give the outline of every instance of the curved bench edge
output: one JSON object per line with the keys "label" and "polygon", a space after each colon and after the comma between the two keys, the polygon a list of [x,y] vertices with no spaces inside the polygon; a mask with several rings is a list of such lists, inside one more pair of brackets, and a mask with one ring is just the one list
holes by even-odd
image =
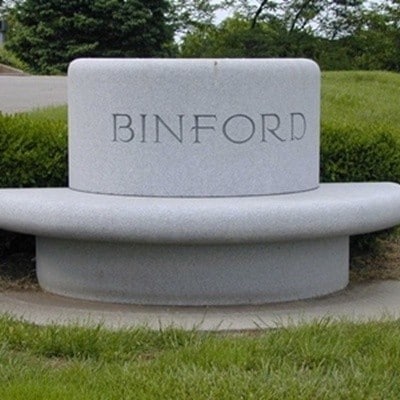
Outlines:
{"label": "curved bench edge", "polygon": [[190,244],[272,242],[303,240],[325,237],[347,236],[381,230],[400,224],[400,185],[392,183],[345,183],[341,184],[323,184],[316,190],[292,194],[265,196],[217,198],[160,198],[117,196],[79,192],[66,188],[26,189],[0,189],[0,228],[43,237],[96,241],[151,243],[177,243]]}

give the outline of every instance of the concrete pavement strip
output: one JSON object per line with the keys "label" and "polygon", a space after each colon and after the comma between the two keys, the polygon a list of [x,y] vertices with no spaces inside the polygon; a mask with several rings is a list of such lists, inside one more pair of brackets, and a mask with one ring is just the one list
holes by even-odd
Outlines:
{"label": "concrete pavement strip", "polygon": [[400,314],[400,281],[376,281],[374,282],[351,284],[347,289],[335,294],[316,299],[284,303],[253,306],[211,307],[175,307],[139,306],[124,304],[113,304],[67,298],[38,291],[4,291],[0,293],[0,313],[41,325],[51,323],[64,325],[71,324],[94,326],[99,324],[112,329],[145,326],[152,329],[172,327],[187,329],[196,329],[200,331],[251,330],[296,325],[326,318],[334,320],[349,320],[357,322],[398,318]]}

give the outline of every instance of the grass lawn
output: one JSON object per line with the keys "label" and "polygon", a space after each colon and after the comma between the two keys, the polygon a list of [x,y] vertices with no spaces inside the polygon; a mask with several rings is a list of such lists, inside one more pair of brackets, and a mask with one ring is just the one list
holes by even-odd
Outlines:
{"label": "grass lawn", "polygon": [[400,322],[386,322],[357,325],[349,323],[332,323],[325,321],[304,326],[255,333],[227,334],[209,334],[171,330],[156,332],[137,330],[115,332],[98,329],[47,327],[38,327],[0,317],[0,396],[1,400],[60,399],[117,399],[258,399],[400,399]]}
{"label": "grass lawn", "polygon": [[45,119],[61,121],[67,123],[67,106],[52,106],[50,107],[35,109],[34,110],[27,112],[22,113],[32,118],[37,119]]}
{"label": "grass lawn", "polygon": [[376,129],[395,133],[400,139],[400,115],[399,111],[400,95],[400,74],[380,71],[376,72],[362,71],[344,71],[342,72],[323,72],[322,79],[321,120],[323,125],[335,126],[344,130],[348,126],[356,126],[361,130],[367,132]]}

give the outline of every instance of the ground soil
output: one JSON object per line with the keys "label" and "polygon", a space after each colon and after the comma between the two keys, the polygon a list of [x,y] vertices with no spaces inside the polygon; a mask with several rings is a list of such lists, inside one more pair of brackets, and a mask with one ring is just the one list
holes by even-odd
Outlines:
{"label": "ground soil", "polygon": [[30,253],[22,252],[0,257],[0,290],[39,290],[39,286],[37,280],[35,270],[35,263],[34,254]]}
{"label": "ground soil", "polygon": [[400,236],[398,233],[397,235],[390,237],[379,239],[379,245],[378,249],[374,254],[367,251],[353,256],[351,262],[350,277],[351,281],[356,282],[368,280],[382,280],[387,279],[400,280]]}

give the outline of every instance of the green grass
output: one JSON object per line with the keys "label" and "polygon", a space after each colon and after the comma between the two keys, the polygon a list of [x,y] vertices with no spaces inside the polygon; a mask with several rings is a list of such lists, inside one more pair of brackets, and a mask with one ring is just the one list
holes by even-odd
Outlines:
{"label": "green grass", "polygon": [[2,64],[24,71],[28,71],[29,69],[27,65],[11,52],[7,50],[1,45],[0,46],[0,64]]}
{"label": "green grass", "polygon": [[321,116],[322,126],[333,127],[346,132],[355,127],[367,133],[375,130],[388,132],[400,137],[400,115],[399,111],[400,97],[400,74],[388,72],[346,71],[340,72],[324,72],[322,82],[322,109]]}
{"label": "green grass", "polygon": [[400,322],[367,323],[363,325],[322,322],[295,328],[279,329],[253,334],[206,334],[173,330],[154,332],[141,329],[116,332],[98,328],[94,329],[73,327],[38,327],[2,317],[0,322],[0,396],[2,400],[61,399],[136,399],[344,399],[398,399],[400,395]]}
{"label": "green grass", "polygon": [[67,123],[67,106],[50,106],[50,107],[34,109],[28,112],[21,113],[31,118],[37,120],[43,119],[48,120],[54,120]]}
{"label": "green grass", "polygon": [[397,108],[400,103],[400,74],[385,72],[373,72],[348,71],[344,72],[327,72],[323,74],[322,87],[321,144],[321,181],[326,182],[346,182],[387,181],[400,182],[400,115]]}

